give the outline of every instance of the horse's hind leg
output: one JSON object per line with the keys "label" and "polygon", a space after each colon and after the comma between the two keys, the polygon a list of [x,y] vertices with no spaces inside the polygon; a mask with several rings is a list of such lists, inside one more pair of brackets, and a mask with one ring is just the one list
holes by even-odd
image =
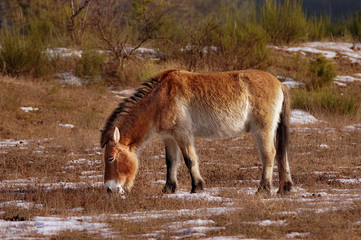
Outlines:
{"label": "horse's hind leg", "polygon": [[190,172],[192,184],[192,188],[191,193],[195,193],[203,190],[204,186],[204,181],[201,176],[199,170],[198,157],[195,151],[195,149],[193,143],[193,139],[187,139],[185,140],[183,139],[177,142],[182,152],[186,165],[188,168]]}
{"label": "horse's hind leg", "polygon": [[177,187],[177,170],[179,163],[179,155],[180,151],[178,146],[174,139],[166,138],[168,139],[163,139],[165,146],[166,155],[167,175],[166,183],[162,191],[164,193],[174,193]]}
{"label": "horse's hind leg", "polygon": [[[288,154],[286,151],[286,159],[284,168],[284,182],[283,191],[289,192],[291,190],[293,183],[291,175],[289,163],[288,158]],[[283,173],[280,170],[280,166],[279,168],[279,174],[280,178]],[[281,186],[280,185],[279,193],[280,192],[282,191]],[[276,158],[278,157],[277,155]]]}
{"label": "horse's hind leg", "polygon": [[275,147],[274,144],[274,135],[269,132],[267,133],[260,131],[253,135],[254,136],[256,140],[261,161],[263,166],[262,170],[262,174],[260,184],[258,188],[258,192],[263,192],[270,193],[272,185],[272,176],[273,172],[274,160],[276,153]]}

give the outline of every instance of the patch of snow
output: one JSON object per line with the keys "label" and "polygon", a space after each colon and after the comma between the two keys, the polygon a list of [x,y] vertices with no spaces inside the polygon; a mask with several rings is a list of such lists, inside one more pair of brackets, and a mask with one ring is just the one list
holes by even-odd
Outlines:
{"label": "patch of snow", "polygon": [[157,180],[156,179],[155,184],[164,184],[162,185],[166,184],[166,181],[164,180]]}
{"label": "patch of snow", "polygon": [[62,73],[58,73],[54,74],[54,76],[59,78],[61,82],[69,85],[73,85],[78,86],[82,85],[83,80],[82,79],[77,77],[72,74],[74,73],[68,72],[60,72]]}
{"label": "patch of snow", "polygon": [[186,228],[175,231],[175,233],[181,234],[185,234],[200,233],[204,233],[208,231],[220,230],[224,230],[226,228],[224,227],[210,227],[200,226],[198,227],[194,227]]}
{"label": "patch of snow", "polygon": [[8,221],[0,220],[0,238],[19,238],[24,237],[35,234],[47,236],[55,235],[65,231],[85,231],[91,234],[99,234],[103,237],[109,237],[114,235],[111,230],[110,226],[105,223],[99,223],[93,222],[91,217],[69,217],[65,218],[59,217],[35,217],[29,221]]}
{"label": "patch of snow", "polygon": [[198,219],[194,220],[189,220],[178,222],[174,222],[169,225],[168,224],[168,228],[172,229],[181,228],[188,226],[196,226],[209,225],[213,225],[217,224],[212,220],[209,220]]}
{"label": "patch of snow", "polygon": [[[188,217],[200,216],[204,217],[224,214],[238,210],[241,208],[219,207],[212,208],[205,208],[191,209],[169,210],[150,211],[144,212],[135,212],[124,214],[118,214],[108,215],[106,216],[115,219],[120,219],[129,221],[142,222],[146,220],[161,218],[169,218],[174,219],[174,218],[187,216]],[[100,218],[104,218],[101,215]]]}
{"label": "patch of snow", "polygon": [[26,209],[27,210],[31,208],[41,208],[44,206],[41,204],[36,204],[31,202],[27,202],[22,200],[14,200],[12,201],[11,201],[0,203],[0,207],[11,206],[16,206],[20,208]]}
{"label": "patch of snow", "polygon": [[7,139],[3,139],[5,140],[0,140],[0,147],[3,148],[8,147],[6,148],[15,147],[19,145],[26,145],[30,142],[26,140],[17,140]]}
{"label": "patch of snow", "polygon": [[127,46],[125,54],[127,54],[132,51],[133,51],[136,56],[143,58],[149,58],[150,60],[157,61],[165,58],[165,54],[155,49],[141,47],[134,50],[134,48],[128,47]]}
{"label": "patch of snow", "polygon": [[66,128],[71,128],[71,129],[75,127],[73,124],[65,124],[59,123],[58,126]]}
{"label": "patch of snow", "polygon": [[347,85],[347,84],[337,81],[334,80],[334,84],[338,85],[339,86],[346,87]]}
{"label": "patch of snow", "polygon": [[324,175],[335,175],[333,174],[338,173],[333,171],[329,172],[316,171],[312,171],[314,172],[311,172],[311,174]]}
{"label": "patch of snow", "polygon": [[215,196],[211,195],[211,194],[206,192],[196,193],[191,193],[183,191],[178,191],[174,194],[171,194],[165,195],[166,197],[171,198],[176,198],[183,199],[187,201],[192,200],[197,200],[214,201],[221,202],[232,201],[232,199]]}
{"label": "patch of snow", "polygon": [[361,130],[361,123],[359,124],[355,124],[344,127],[343,129],[348,131]]}
{"label": "patch of snow", "polygon": [[76,208],[74,208],[67,211],[69,212],[80,212],[84,211],[84,208],[80,207]]}
{"label": "patch of snow", "polygon": [[26,107],[20,107],[21,110],[27,113],[31,111],[38,111],[39,109],[40,108]]}
{"label": "patch of snow", "polygon": [[93,171],[85,171],[81,172],[81,175],[93,175],[101,172],[102,171],[97,171],[91,170]]}
{"label": "patch of snow", "polygon": [[262,226],[260,227],[275,226],[282,226],[286,225],[286,220],[261,220],[263,221],[253,222],[244,222],[244,224],[248,224]]}
{"label": "patch of snow", "polygon": [[331,148],[326,144],[320,144],[320,147],[323,148]]}
{"label": "patch of snow", "polygon": [[320,54],[329,59],[332,59],[336,57],[337,55],[337,53],[333,51],[329,51],[321,50],[311,47],[303,46],[305,47],[285,47],[284,50],[290,52],[301,52],[302,54],[306,53],[315,54]]}
{"label": "patch of snow", "polygon": [[337,179],[335,180],[345,184],[360,184],[361,182],[361,178],[357,178],[353,179]]}
{"label": "patch of snow", "polygon": [[303,238],[308,237],[312,234],[310,232],[302,233],[296,232],[292,232],[285,235],[286,238]]}
{"label": "patch of snow", "polygon": [[236,189],[236,192],[245,194],[250,195],[254,195],[256,193],[256,189],[252,187],[248,187],[244,188]]}
{"label": "patch of snow", "polygon": [[297,81],[290,82],[292,81],[288,82],[282,82],[282,84],[286,86],[288,89],[297,88],[302,88],[306,85],[304,83]]}
{"label": "patch of snow", "polygon": [[82,54],[82,51],[80,50],[75,50],[67,48],[55,48],[49,49],[49,47],[46,51],[47,56],[51,58],[59,57],[63,58],[76,57],[81,58]]}
{"label": "patch of snow", "polygon": [[308,54],[320,54],[324,56],[329,59],[332,59],[338,56],[349,59],[353,63],[361,64],[361,53],[360,49],[357,45],[353,43],[335,42],[310,42],[306,43],[303,43],[295,47],[291,47],[283,46],[285,47],[270,46],[268,47],[289,52],[298,52],[304,55]]}
{"label": "patch of snow", "polygon": [[72,160],[67,163],[72,164],[82,164],[91,165],[100,164],[103,162],[100,160],[90,160],[82,158],[80,159]]}
{"label": "patch of snow", "polygon": [[313,124],[319,122],[321,121],[317,119],[310,114],[304,111],[300,110],[292,110],[291,113],[291,124]]}
{"label": "patch of snow", "polygon": [[163,154],[159,155],[155,155],[150,157],[150,159],[164,159],[165,157],[165,155],[161,155]]}
{"label": "patch of snow", "polygon": [[361,78],[358,78],[350,76],[337,75],[334,79],[336,81],[348,83],[357,81],[361,81]]}

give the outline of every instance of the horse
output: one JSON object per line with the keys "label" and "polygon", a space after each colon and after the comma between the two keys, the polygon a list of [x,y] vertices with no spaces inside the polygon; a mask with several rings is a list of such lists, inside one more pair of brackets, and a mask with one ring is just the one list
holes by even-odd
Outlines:
{"label": "horse", "polygon": [[194,138],[221,139],[236,137],[243,132],[250,132],[255,139],[260,159],[262,163],[262,173],[257,193],[270,193],[271,189],[274,161],[275,157],[278,163],[279,181],[279,193],[290,191],[293,184],[291,176],[288,155],[290,119],[290,103],[288,90],[280,81],[271,74],[258,70],[247,70],[213,73],[194,73],[182,70],[172,69],[160,73],[142,84],[133,95],[123,100],[108,118],[102,131],[100,144],[104,151],[105,170],[104,175],[104,184],[107,191],[123,194],[131,190],[138,168],[138,155],[144,144],[155,134],[161,137],[165,146],[165,158],[167,169],[166,181],[162,193],[174,193],[177,188],[177,168],[179,164],[179,156],[181,152],[191,177],[191,193],[199,192],[204,189],[204,181],[200,173],[198,159],[194,145]]}

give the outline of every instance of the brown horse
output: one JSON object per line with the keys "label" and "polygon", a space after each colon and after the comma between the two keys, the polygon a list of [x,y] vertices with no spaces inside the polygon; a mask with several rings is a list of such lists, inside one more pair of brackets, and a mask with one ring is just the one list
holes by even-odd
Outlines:
{"label": "brown horse", "polygon": [[174,193],[177,187],[177,169],[181,152],[191,175],[192,193],[203,190],[204,182],[199,171],[198,159],[194,146],[194,137],[209,138],[229,138],[238,136],[242,132],[251,132],[255,138],[263,168],[258,192],[270,192],[271,187],[274,158],[278,160],[279,182],[279,192],[290,191],[292,184],[287,154],[289,135],[289,97],[287,89],[273,75],[257,70],[250,70],[216,73],[195,73],[179,70],[168,70],[145,82],[135,93],[120,104],[109,117],[101,136],[101,146],[105,148],[105,172],[104,181],[107,191],[123,193],[131,190],[138,166],[137,155],[143,144],[154,134],[159,134],[164,141],[166,153],[167,176],[166,183],[163,189],[163,193]]}

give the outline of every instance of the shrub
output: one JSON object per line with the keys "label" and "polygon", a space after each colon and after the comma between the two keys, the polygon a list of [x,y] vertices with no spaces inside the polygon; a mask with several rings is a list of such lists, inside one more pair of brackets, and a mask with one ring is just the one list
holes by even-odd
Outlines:
{"label": "shrub", "polygon": [[345,115],[346,114],[356,114],[360,107],[359,101],[355,98],[355,94],[349,93],[340,93],[337,89],[333,88],[323,88],[309,91],[301,89],[294,89],[292,96],[292,108],[297,109],[302,109],[308,111],[330,113],[336,113]]}
{"label": "shrub", "polygon": [[88,81],[88,83],[93,83],[97,80],[95,79],[100,79],[100,69],[101,65],[103,62],[103,57],[98,51],[94,50],[83,50],[82,55],[82,56],[78,62],[76,68],[76,75]]}
{"label": "shrub", "polygon": [[319,55],[316,59],[312,59],[309,64],[309,79],[306,83],[307,88],[310,89],[321,88],[330,84],[336,76],[335,66],[322,55]]}
{"label": "shrub", "polygon": [[[214,54],[213,58],[216,65],[221,67],[222,71],[238,69],[244,69],[258,66],[263,64],[268,55],[267,42],[267,35],[263,28],[250,19],[244,18],[241,16],[239,10],[235,12],[228,11],[223,12],[221,19],[219,21],[212,40],[213,45],[217,47],[217,51]],[[213,64],[213,61],[209,62]]]}
{"label": "shrub", "polygon": [[308,27],[309,25],[308,32],[308,39],[311,40],[318,40],[323,39],[328,35],[330,34],[329,30],[330,32],[329,26],[331,26],[331,18],[328,16],[322,16],[318,17],[315,15],[311,17],[310,17],[308,21]]}
{"label": "shrub", "polygon": [[305,14],[302,9],[302,1],[296,0],[284,0],[282,4],[281,1],[275,0],[268,0],[262,5],[258,19],[261,25],[266,31],[269,36],[272,43],[277,44],[296,42],[305,39],[307,31],[307,18]]}
{"label": "shrub", "polygon": [[[191,23],[185,28],[179,28],[183,34],[177,34],[171,42],[172,45],[165,51],[170,50],[175,58],[179,58],[187,65],[187,69],[193,71],[199,71],[200,68],[203,71],[224,71],[238,69],[243,69],[262,66],[268,58],[267,39],[267,34],[260,25],[256,23],[252,15],[255,13],[255,8],[250,10],[246,15],[242,8],[235,5],[235,4],[224,8],[221,14],[212,15],[200,20],[196,23]],[[174,43],[178,44],[178,47],[174,47]]]}
{"label": "shrub", "polygon": [[350,32],[353,37],[359,40],[361,39],[361,12],[360,10],[356,12],[348,19],[348,27]]}
{"label": "shrub", "polygon": [[6,73],[15,76],[25,74],[29,74],[35,77],[40,77],[45,76],[49,74],[51,70],[51,66],[49,58],[45,54],[42,49],[42,45],[37,38],[33,37],[31,31],[27,37],[22,36],[18,36],[7,31],[3,36],[2,41],[2,47],[0,53],[0,60],[3,68]]}

